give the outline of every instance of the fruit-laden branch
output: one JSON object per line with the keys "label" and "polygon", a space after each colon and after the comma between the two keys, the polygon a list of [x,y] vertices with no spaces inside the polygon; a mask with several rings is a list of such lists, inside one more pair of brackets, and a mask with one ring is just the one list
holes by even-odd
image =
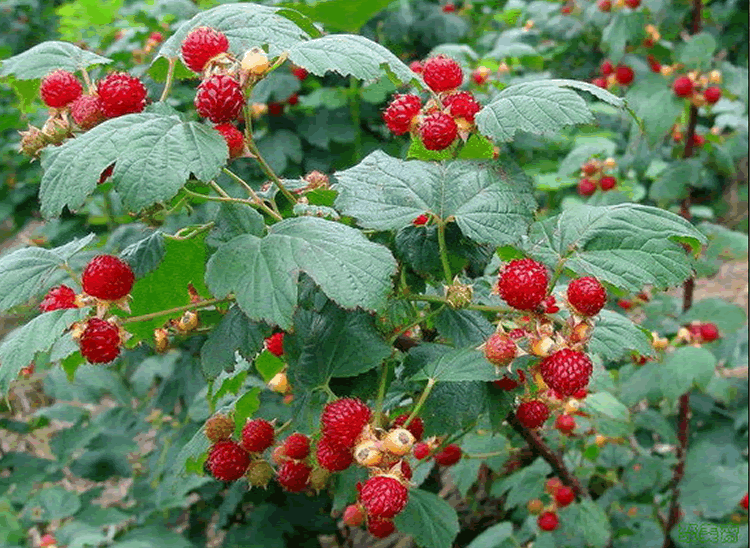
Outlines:
{"label": "fruit-laden branch", "polygon": [[545,443],[538,434],[522,425],[517,418],[515,413],[511,412],[507,415],[506,420],[518,434],[519,433],[529,446],[549,464],[560,478],[562,482],[572,488],[579,496],[589,499],[590,495],[586,489],[572,473],[568,469],[561,458],[552,451]]}
{"label": "fruit-laden branch", "polygon": [[[677,434],[678,444],[676,452],[677,462],[671,482],[672,491],[670,507],[665,527],[665,536],[662,548],[672,548],[674,543],[670,535],[672,530],[677,524],[682,514],[679,503],[680,490],[679,486],[684,474],[686,454],[688,447],[688,435],[690,404],[690,392],[686,392],[679,398],[679,408]],[[694,138],[698,116],[698,108],[692,104],[690,108],[683,158],[690,158],[693,154]],[[684,312],[690,309],[693,303],[693,298],[695,281],[693,275],[684,284],[682,308]],[[692,34],[697,34],[701,29],[701,20],[702,0],[693,0],[692,15]],[[690,221],[691,189],[681,205],[681,215]]]}

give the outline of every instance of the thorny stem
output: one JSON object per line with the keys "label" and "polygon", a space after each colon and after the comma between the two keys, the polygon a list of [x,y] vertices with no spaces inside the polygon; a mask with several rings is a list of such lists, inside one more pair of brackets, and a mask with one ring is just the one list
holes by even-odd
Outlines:
{"label": "thorny stem", "polygon": [[254,203],[265,212],[277,220],[283,220],[282,216],[268,206],[266,204],[249,185],[246,181],[227,168],[223,168],[223,172],[240,184],[245,188]]}
{"label": "thorny stem", "polygon": [[437,230],[439,249],[440,256],[445,278],[448,285],[452,284],[451,270],[449,265],[445,233],[446,226],[442,221],[438,225]]}
{"label": "thorny stem", "polygon": [[568,469],[562,459],[551,450],[545,443],[538,434],[528,429],[522,425],[516,417],[515,412],[511,412],[507,415],[506,420],[516,432],[520,434],[530,447],[547,462],[561,479],[564,484],[568,485],[577,493],[582,497],[586,499],[590,498],[589,492]]}
{"label": "thorny stem", "polygon": [[160,97],[159,102],[164,102],[168,96],[170,92],[173,82],[174,74],[177,58],[172,56],[168,61],[168,69],[164,88]]}
{"label": "thorny stem", "polygon": [[[680,490],[679,486],[684,474],[686,454],[688,447],[690,404],[690,391],[686,391],[679,400],[678,424],[677,431],[678,445],[676,451],[677,462],[671,482],[671,501],[665,526],[663,548],[672,548],[674,543],[670,535],[672,530],[680,519],[682,514],[679,502]],[[693,144],[699,110],[693,104],[690,108],[683,155],[684,159],[690,158],[693,153]],[[684,284],[683,301],[682,306],[684,312],[691,308],[693,303],[694,279],[692,275]],[[697,34],[701,29],[701,22],[702,0],[693,0],[692,27],[692,34]],[[690,221],[691,190],[681,204],[681,215]]]}
{"label": "thorny stem", "polygon": [[406,421],[403,426],[405,429],[411,422],[419,413],[421,409],[431,392],[437,380],[431,377],[429,378],[425,388],[422,393],[416,405]]}
{"label": "thorny stem", "polygon": [[233,301],[235,297],[227,297],[219,299],[220,298],[209,299],[183,306],[151,313],[139,316],[135,316],[122,319],[120,323],[124,325],[125,324],[134,323],[154,319],[163,316],[214,305]]}

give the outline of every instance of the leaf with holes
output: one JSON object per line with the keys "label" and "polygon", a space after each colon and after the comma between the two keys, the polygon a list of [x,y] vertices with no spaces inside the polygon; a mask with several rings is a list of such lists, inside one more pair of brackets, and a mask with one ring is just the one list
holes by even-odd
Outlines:
{"label": "leaf with holes", "polygon": [[368,155],[359,165],[334,174],[338,182],[335,187],[340,193],[335,206],[345,214],[356,218],[362,227],[380,230],[395,230],[410,225],[418,215],[431,213],[444,220],[453,218],[466,236],[479,242],[500,245],[516,242],[526,233],[535,205],[530,180],[508,157],[486,162],[460,161],[441,163],[417,161],[405,161],[393,158],[380,151]]}

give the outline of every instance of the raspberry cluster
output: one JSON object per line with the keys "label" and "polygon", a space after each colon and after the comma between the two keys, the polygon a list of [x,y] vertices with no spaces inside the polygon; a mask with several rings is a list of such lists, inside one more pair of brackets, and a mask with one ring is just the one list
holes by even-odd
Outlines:
{"label": "raspberry cluster", "polygon": [[538,516],[537,521],[538,527],[543,531],[551,531],[556,530],[560,522],[558,514],[559,509],[569,506],[576,498],[576,494],[572,488],[564,485],[559,478],[554,477],[547,480],[545,484],[545,488],[546,498],[550,498],[547,505],[543,500],[537,498],[529,500],[527,504],[527,509],[530,514]]}
{"label": "raspberry cluster", "polygon": [[[578,401],[586,397],[586,389],[594,367],[585,350],[594,326],[594,319],[606,304],[607,291],[595,277],[587,276],[571,280],[561,303],[570,311],[566,324],[559,328],[548,315],[560,312],[555,296],[548,294],[548,271],[544,265],[532,259],[517,259],[500,268],[497,291],[501,298],[511,307],[526,313],[515,321],[517,327],[507,332],[501,324],[480,348],[501,378],[493,382],[498,389],[507,391],[523,388],[516,411],[516,418],[522,426],[532,429],[540,428],[550,417],[552,410],[561,413],[556,417],[555,426],[563,435],[571,435],[577,426],[572,414],[580,414]],[[504,369],[510,373],[515,358],[527,354],[543,358],[527,370],[516,369],[516,377],[504,373]]]}
{"label": "raspberry cluster", "polygon": [[[423,103],[423,99],[413,94],[396,95],[383,113],[383,118],[390,131],[396,135],[400,135],[410,132],[420,139],[427,150],[439,151],[448,148],[459,138],[465,141],[475,128],[475,116],[482,108],[470,92],[456,90],[463,83],[464,75],[460,65],[451,58],[440,55],[427,59],[424,63],[416,62],[411,66],[412,70],[422,75],[424,82],[437,94],[438,100],[430,99]],[[483,83],[488,77],[481,77]]]}
{"label": "raspberry cluster", "polygon": [[609,0],[599,0],[597,3],[598,10],[602,12],[608,13],[612,11],[614,7],[619,10],[625,7],[635,10],[640,6],[642,0],[626,0],[620,1],[615,3],[615,5]]}
{"label": "raspberry cluster", "polygon": [[598,188],[605,192],[611,190],[616,187],[617,183],[616,173],[617,167],[616,161],[612,158],[608,158],[602,161],[596,158],[592,158],[581,165],[581,176],[576,189],[581,196],[590,196],[595,193]]}
{"label": "raspberry cluster", "polygon": [[722,96],[722,89],[716,84],[720,84],[722,80],[721,74],[718,70],[714,70],[709,73],[702,74],[697,71],[693,71],[683,75],[679,76],[673,80],[672,87],[674,93],[677,97],[689,100],[694,106],[699,107],[707,105],[712,105],[718,102]]}
{"label": "raspberry cluster", "polygon": [[611,61],[606,59],[600,66],[601,75],[593,79],[592,83],[604,89],[608,89],[614,87],[615,85],[628,86],[634,81],[635,74],[632,68],[627,65],[620,64],[615,67]]}

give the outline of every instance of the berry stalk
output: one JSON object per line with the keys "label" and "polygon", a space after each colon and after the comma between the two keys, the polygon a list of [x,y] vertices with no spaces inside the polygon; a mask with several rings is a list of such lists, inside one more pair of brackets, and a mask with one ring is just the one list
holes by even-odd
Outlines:
{"label": "berry stalk", "polygon": [[177,58],[173,57],[169,58],[168,65],[168,69],[165,82],[165,85],[159,100],[159,102],[164,102],[170,93],[174,78],[174,74]]}
{"label": "berry stalk", "polygon": [[440,257],[447,285],[452,285],[452,279],[450,267],[449,265],[447,248],[445,236],[445,231],[446,225],[444,221],[442,221],[438,224],[437,231]]}
{"label": "berry stalk", "polygon": [[201,301],[187,305],[170,309],[155,312],[139,316],[125,318],[119,322],[122,324],[134,323],[149,320],[163,316],[206,307],[217,304],[219,304],[233,301],[235,297],[220,298],[222,299],[215,298]]}
{"label": "berry stalk", "polygon": [[258,207],[275,219],[280,221],[284,218],[278,213],[265,204],[265,203],[249,185],[246,181],[227,168],[222,168],[223,172],[237,182],[246,189],[252,200]]}
{"label": "berry stalk", "polygon": [[407,428],[412,420],[418,415],[421,409],[431,392],[437,380],[433,378],[429,378],[425,388],[420,396],[416,405],[402,427]]}

